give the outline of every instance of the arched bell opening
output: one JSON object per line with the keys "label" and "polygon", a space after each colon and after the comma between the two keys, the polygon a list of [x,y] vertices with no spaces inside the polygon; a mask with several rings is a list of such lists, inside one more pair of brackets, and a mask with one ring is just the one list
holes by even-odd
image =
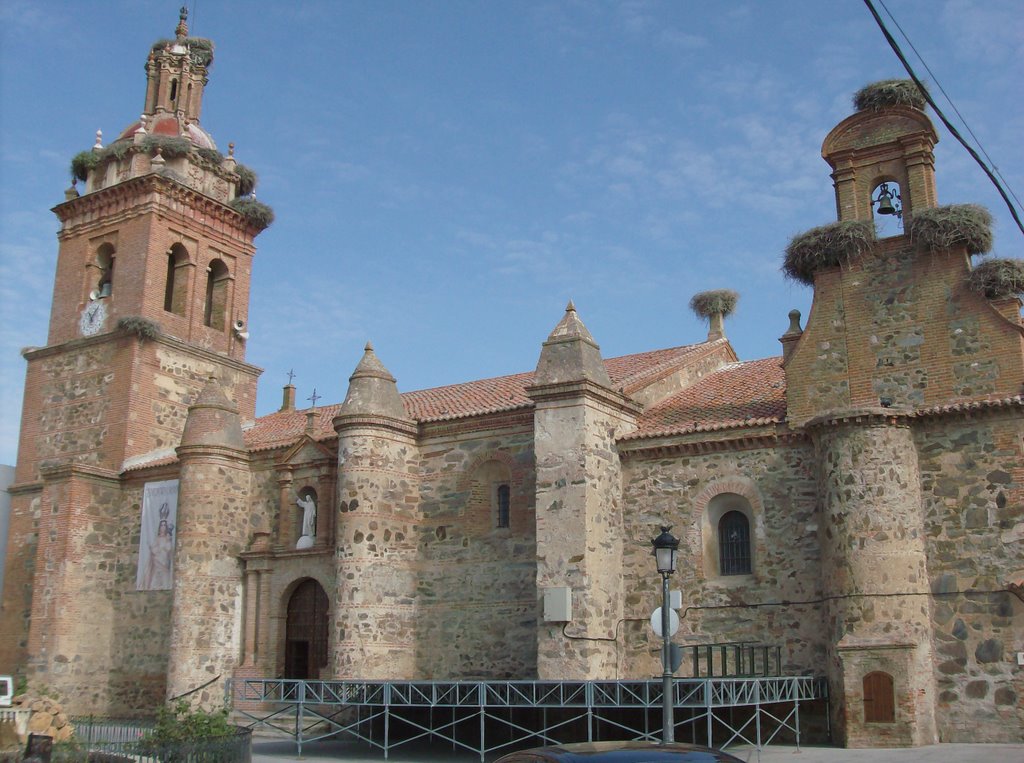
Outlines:
{"label": "arched bell opening", "polygon": [[903,235],[903,205],[900,185],[893,179],[883,179],[876,183],[871,194],[871,202],[872,216],[878,238],[886,238],[894,236]]}
{"label": "arched bell opening", "polygon": [[299,583],[288,600],[285,639],[285,656],[284,677],[290,679],[318,680],[326,670],[328,662],[329,599],[321,585],[315,579],[309,578]]}

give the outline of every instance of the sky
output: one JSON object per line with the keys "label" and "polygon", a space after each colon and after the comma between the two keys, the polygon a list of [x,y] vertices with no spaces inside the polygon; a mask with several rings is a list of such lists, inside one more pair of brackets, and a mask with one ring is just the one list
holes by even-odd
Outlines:
{"label": "sky", "polygon": [[[405,391],[531,370],[570,298],[607,357],[703,341],[708,328],[687,307],[694,293],[719,287],[737,290],[741,299],[725,330],[741,360],[778,355],[791,308],[809,314],[812,289],[785,279],[779,267],[791,236],[835,220],[835,198],[820,142],[851,111],[850,96],[869,81],[906,76],[861,0],[694,0],[334,1],[188,0],[191,35],[211,38],[217,45],[200,121],[224,152],[233,141],[238,159],[259,173],[258,199],[273,206],[277,221],[256,239],[246,360],[264,369],[256,413],[274,411],[291,369],[302,407],[316,388],[320,405],[340,402],[367,339]],[[97,128],[112,139],[142,112],[147,51],[155,40],[173,36],[180,1],[3,0],[0,4],[0,463],[15,463],[25,365],[20,349],[45,344],[57,248],[54,206],[63,200],[71,156],[92,146]],[[935,75],[910,58],[935,92],[941,84],[1015,192],[1024,197],[1024,12],[1020,0],[883,0]],[[936,157],[939,203],[982,203],[995,214],[996,256],[1021,257],[1023,238],[986,176],[934,117],[940,134]]]}

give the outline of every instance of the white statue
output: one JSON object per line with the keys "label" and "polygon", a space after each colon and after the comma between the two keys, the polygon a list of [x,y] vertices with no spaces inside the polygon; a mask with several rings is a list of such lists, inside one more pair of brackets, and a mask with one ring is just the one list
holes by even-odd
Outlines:
{"label": "white statue", "polygon": [[302,528],[301,536],[297,544],[296,548],[310,548],[313,544],[313,538],[316,534],[316,516],[317,508],[314,496],[311,494],[304,497],[300,494],[297,499],[296,504],[303,509]]}

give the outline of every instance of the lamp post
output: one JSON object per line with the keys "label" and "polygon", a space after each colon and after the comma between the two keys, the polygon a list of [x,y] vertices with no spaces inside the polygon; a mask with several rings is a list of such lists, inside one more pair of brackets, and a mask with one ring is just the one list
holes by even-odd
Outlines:
{"label": "lamp post", "polygon": [[662,533],[652,541],[653,553],[656,559],[657,570],[662,575],[662,604],[661,611],[663,644],[662,649],[663,675],[663,707],[662,744],[674,742],[673,691],[670,640],[670,603],[669,576],[674,572],[679,542],[670,532],[671,526],[661,526]]}

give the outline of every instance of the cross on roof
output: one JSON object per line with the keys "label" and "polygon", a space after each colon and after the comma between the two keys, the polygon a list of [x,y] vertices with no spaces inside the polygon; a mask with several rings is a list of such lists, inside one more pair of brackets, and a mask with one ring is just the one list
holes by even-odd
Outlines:
{"label": "cross on roof", "polygon": [[317,402],[323,396],[319,396],[316,391],[316,388],[314,387],[312,395],[306,399],[312,401],[312,408],[315,409]]}
{"label": "cross on roof", "polygon": [[288,380],[288,384],[292,386],[293,379],[295,378],[295,374],[293,370],[291,369],[287,372]]}

